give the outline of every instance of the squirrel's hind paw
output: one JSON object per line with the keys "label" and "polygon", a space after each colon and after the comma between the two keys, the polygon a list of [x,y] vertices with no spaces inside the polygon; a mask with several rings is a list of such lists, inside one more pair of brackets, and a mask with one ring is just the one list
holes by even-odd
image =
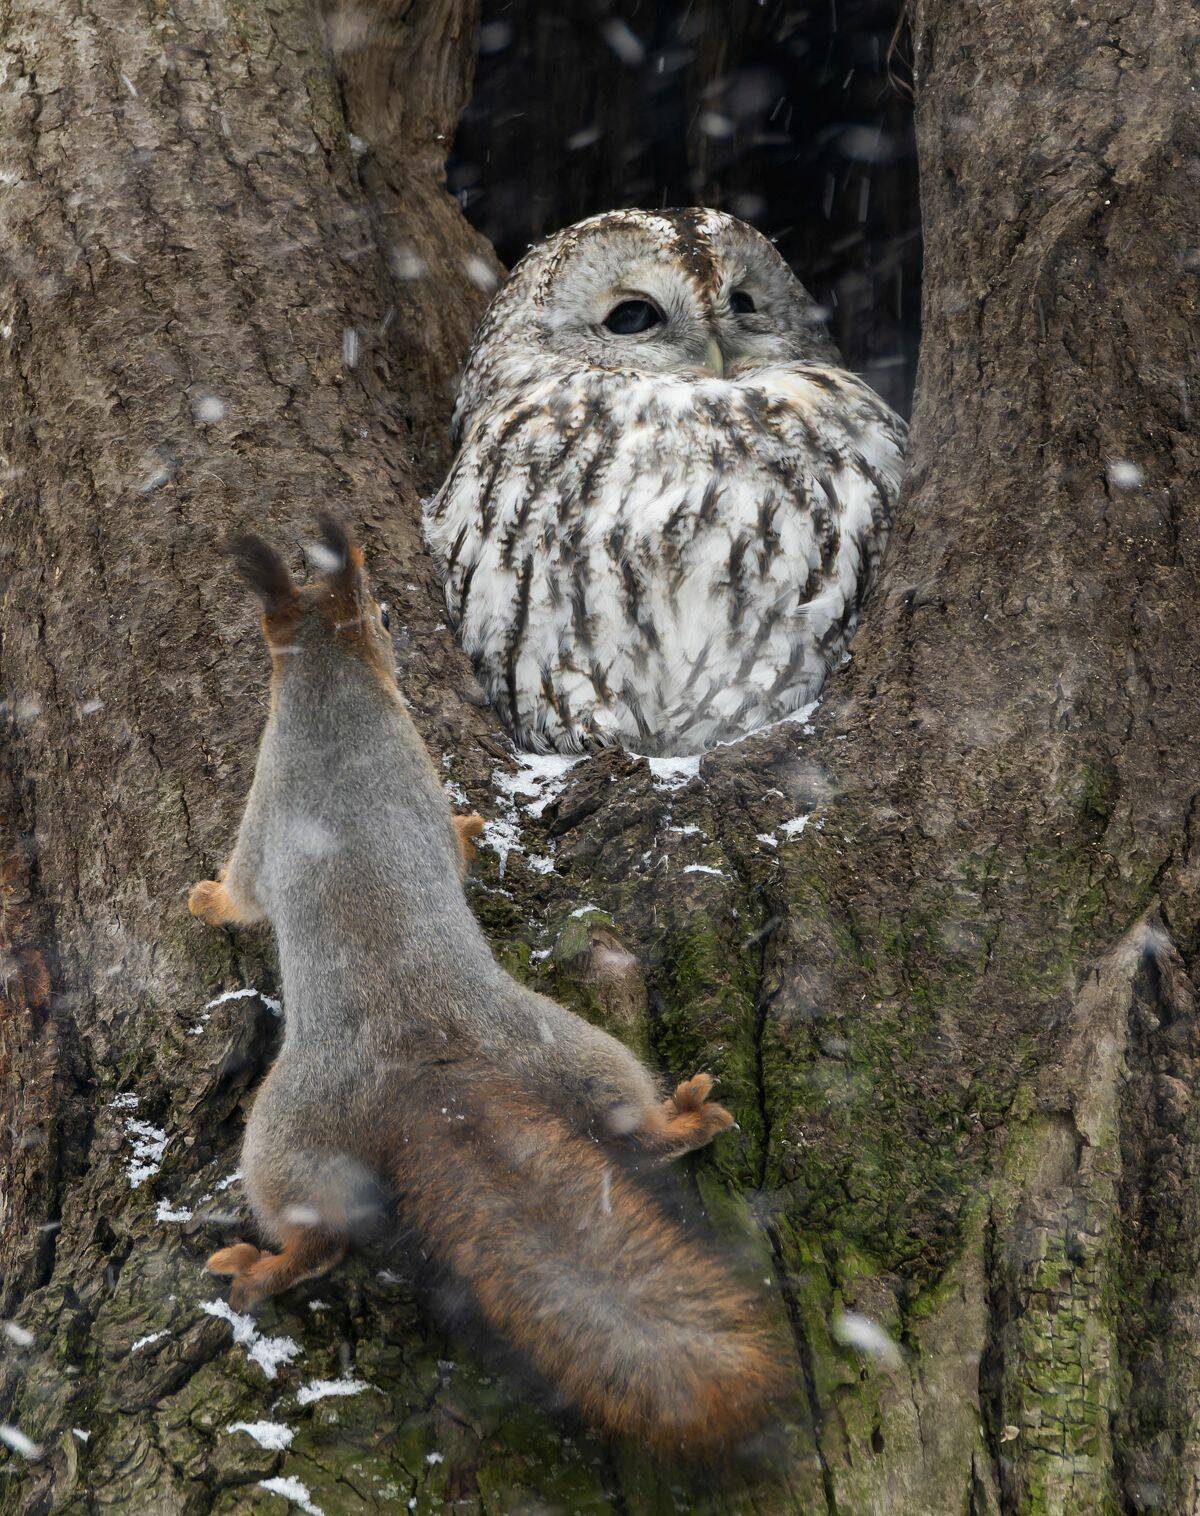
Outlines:
{"label": "squirrel's hind paw", "polygon": [[188,898],[188,909],[193,916],[211,926],[250,926],[263,919],[262,910],[253,899],[247,897],[242,890],[232,894],[226,879],[203,880],[194,885]]}
{"label": "squirrel's hind paw", "polygon": [[259,1249],[248,1243],[239,1243],[214,1252],[206,1262],[205,1267],[208,1272],[223,1276],[235,1276],[239,1275],[256,1263],[263,1255]]}
{"label": "squirrel's hind paw", "polygon": [[[669,1115],[685,1111],[699,1111],[707,1101],[715,1082],[712,1076],[706,1073],[698,1073],[690,1079],[682,1082],[677,1086],[673,1095],[664,1102],[664,1107]],[[720,1106],[712,1109],[719,1110]]]}
{"label": "squirrel's hind paw", "polygon": [[707,1144],[719,1132],[727,1129],[734,1124],[732,1115],[723,1107],[707,1100],[714,1086],[714,1079],[706,1073],[700,1073],[678,1085],[673,1095],[665,1100],[654,1124],[639,1134],[646,1146],[658,1149],[664,1158],[670,1158]]}
{"label": "squirrel's hind paw", "polygon": [[230,1303],[235,1310],[245,1313],[252,1307],[263,1292],[255,1287],[256,1266],[260,1266],[263,1260],[270,1260],[272,1255],[266,1255],[251,1244],[240,1243],[218,1250],[209,1257],[205,1266],[208,1272],[223,1276],[231,1277],[233,1281],[230,1290]]}
{"label": "squirrel's hind paw", "polygon": [[231,1277],[230,1303],[235,1310],[244,1312],[252,1308],[259,1300],[282,1291],[302,1280],[321,1276],[335,1266],[345,1254],[346,1246],[342,1239],[314,1230],[298,1230],[287,1235],[280,1253],[266,1253],[247,1243],[239,1243],[217,1251],[208,1259],[206,1267],[210,1272]]}

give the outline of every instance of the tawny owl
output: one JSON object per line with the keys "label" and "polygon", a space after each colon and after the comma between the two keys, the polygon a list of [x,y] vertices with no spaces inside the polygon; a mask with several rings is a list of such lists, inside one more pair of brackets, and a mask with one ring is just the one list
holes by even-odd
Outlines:
{"label": "tawny owl", "polygon": [[449,611],[480,678],[519,744],[570,753],[612,742],[648,754],[689,754],[788,714],[813,698],[850,639],[885,545],[900,478],[904,423],[866,384],[843,367],[813,300],[764,236],[728,214],[694,209],[672,212],[616,211],[579,223],[535,246],[498,291],[479,327],[463,375],[454,418],[457,458],[425,514],[426,538],[444,574]]}

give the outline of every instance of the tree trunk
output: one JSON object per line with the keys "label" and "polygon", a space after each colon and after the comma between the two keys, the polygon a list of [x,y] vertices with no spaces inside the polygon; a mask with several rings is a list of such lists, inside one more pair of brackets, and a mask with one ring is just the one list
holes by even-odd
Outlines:
{"label": "tree trunk", "polygon": [[[789,722],[671,773],[615,751],[577,765],[533,807],[448,632],[416,527],[416,495],[435,475],[452,376],[495,266],[440,188],[442,152],[470,83],[471,0],[337,12],[325,31],[307,4],[9,1],[4,24],[4,587],[0,678],[7,707],[2,898],[5,1191],[0,1231],[10,1329],[0,1372],[0,1411],[12,1439],[3,1508],[228,1512],[296,1504],[335,1513],[387,1509],[914,1512],[1193,1510],[1200,1496],[1198,1044],[1192,976],[1200,939],[1195,817],[1200,739],[1197,459],[1189,406],[1195,367],[1197,133],[1186,10],[918,0],[913,22],[926,245],[925,324],[909,483],[886,581],[813,725]],[[493,821],[473,887],[476,906],[507,966],[642,1044],[672,1074],[710,1067],[741,1128],[693,1166],[711,1214],[760,1250],[795,1348],[796,1388],[763,1448],[721,1473],[664,1467],[544,1416],[413,1305],[401,1261],[376,1248],[232,1332],[199,1265],[237,1211],[236,1143],[275,1034],[269,933],[213,933],[188,919],[183,897],[229,848],[253,763],[267,670],[252,613],[221,561],[220,536],[237,523],[302,533],[321,504],[351,518],[394,613],[402,678],[436,762]],[[286,1449],[231,1427],[267,1421],[287,1426]]]}

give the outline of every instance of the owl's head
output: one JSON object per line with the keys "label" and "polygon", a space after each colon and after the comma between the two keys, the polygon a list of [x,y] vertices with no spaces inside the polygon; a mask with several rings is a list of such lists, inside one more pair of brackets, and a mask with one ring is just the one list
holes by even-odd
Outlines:
{"label": "owl's head", "polygon": [[804,361],[837,362],[837,351],[825,331],[821,310],[766,237],[735,217],[711,209],[670,211],[619,210],[587,219],[539,243],[517,266],[497,296],[480,335],[516,337],[523,346],[598,368],[709,379],[758,367]]}

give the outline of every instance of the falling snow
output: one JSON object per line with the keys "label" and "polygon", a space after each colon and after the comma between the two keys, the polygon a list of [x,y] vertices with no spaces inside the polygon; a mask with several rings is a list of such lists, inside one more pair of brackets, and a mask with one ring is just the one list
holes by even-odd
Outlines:
{"label": "falling snow", "polygon": [[1107,466],[1107,472],[1110,483],[1119,490],[1132,490],[1140,487],[1144,479],[1143,469],[1132,461],[1121,459],[1112,459]]}
{"label": "falling snow", "polygon": [[835,1340],[881,1362],[887,1367],[899,1367],[904,1360],[897,1345],[889,1334],[871,1318],[858,1313],[844,1312],[832,1318],[831,1329]]}
{"label": "falling snow", "polygon": [[9,1424],[0,1424],[0,1441],[27,1460],[36,1460],[42,1456],[43,1449],[35,1442],[17,1427]]}
{"label": "falling snow", "polygon": [[228,408],[224,400],[216,394],[204,393],[195,397],[193,404],[194,413],[198,421],[207,424],[214,424],[223,420],[228,412]]}
{"label": "falling snow", "polygon": [[467,275],[480,289],[489,292],[495,288],[497,281],[497,276],[491,265],[482,258],[476,255],[470,255],[464,262],[464,268]]}
{"label": "falling snow", "polygon": [[605,39],[618,58],[629,67],[636,67],[643,61],[646,51],[644,44],[623,20],[613,19],[604,24],[601,30]]}

